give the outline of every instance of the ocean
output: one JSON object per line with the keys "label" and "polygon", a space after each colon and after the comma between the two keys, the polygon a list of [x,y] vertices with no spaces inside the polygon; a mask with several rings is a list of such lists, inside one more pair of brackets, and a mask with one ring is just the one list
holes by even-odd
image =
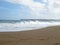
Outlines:
{"label": "ocean", "polygon": [[55,20],[48,20],[42,19],[44,20],[38,19],[23,19],[19,20],[0,20],[0,32],[9,32],[22,31],[30,30],[42,28],[50,26],[53,26],[60,25],[60,21],[58,20],[59,21]]}

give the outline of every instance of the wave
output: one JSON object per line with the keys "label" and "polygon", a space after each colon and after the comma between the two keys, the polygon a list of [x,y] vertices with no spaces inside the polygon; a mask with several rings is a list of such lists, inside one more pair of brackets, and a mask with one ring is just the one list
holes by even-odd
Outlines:
{"label": "wave", "polygon": [[46,22],[34,21],[25,21],[23,22],[10,23],[0,23],[0,32],[11,31],[21,31],[33,29],[42,28],[49,26],[60,25],[60,22]]}

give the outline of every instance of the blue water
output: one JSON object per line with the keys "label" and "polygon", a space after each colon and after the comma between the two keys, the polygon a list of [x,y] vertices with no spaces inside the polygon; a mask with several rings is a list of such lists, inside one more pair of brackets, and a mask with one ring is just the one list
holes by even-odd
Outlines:
{"label": "blue water", "polygon": [[32,20],[28,20],[24,19],[26,20],[0,20],[0,32],[6,32],[19,31],[23,31],[35,29],[42,28],[50,26],[60,25],[60,21],[57,21],[53,20],[55,21],[51,20],[34,20],[30,19]]}

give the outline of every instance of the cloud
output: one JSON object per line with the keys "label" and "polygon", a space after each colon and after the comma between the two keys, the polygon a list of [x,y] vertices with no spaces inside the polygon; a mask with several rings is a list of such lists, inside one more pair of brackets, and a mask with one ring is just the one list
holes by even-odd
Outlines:
{"label": "cloud", "polygon": [[27,6],[28,6],[33,9],[33,8],[37,7],[35,8],[44,8],[44,4],[38,3],[39,2],[35,2],[32,0],[5,0],[12,3],[16,3],[21,4]]}
{"label": "cloud", "polygon": [[48,3],[49,14],[53,15],[52,16],[52,18],[56,19],[60,19],[59,16],[60,18],[60,0],[48,0],[49,5]]}
{"label": "cloud", "polygon": [[[42,15],[41,11],[45,9],[46,9],[46,5],[44,3],[36,2],[33,0],[5,0],[12,3],[20,4],[28,7],[29,7],[31,17],[32,15],[35,16],[36,16],[36,18],[40,17],[41,13]],[[46,2],[46,1],[47,0],[43,1]]]}
{"label": "cloud", "polygon": [[[29,12],[30,10],[29,14],[31,18],[35,18],[33,17],[38,18],[43,18],[56,19],[60,19],[60,0],[41,0],[45,3],[36,2],[33,0],[5,0],[12,3],[20,4],[28,7],[29,7]],[[46,4],[47,4],[47,5],[46,6]]]}

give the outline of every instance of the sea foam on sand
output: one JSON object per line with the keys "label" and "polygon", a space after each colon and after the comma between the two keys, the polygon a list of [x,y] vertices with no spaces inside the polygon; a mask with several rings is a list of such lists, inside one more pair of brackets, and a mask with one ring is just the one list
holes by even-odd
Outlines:
{"label": "sea foam on sand", "polygon": [[53,26],[60,25],[60,22],[46,22],[34,21],[36,22],[32,21],[28,22],[24,21],[26,22],[22,22],[12,23],[0,23],[0,32],[5,32],[18,31],[23,31],[35,29],[42,28],[50,26]]}

